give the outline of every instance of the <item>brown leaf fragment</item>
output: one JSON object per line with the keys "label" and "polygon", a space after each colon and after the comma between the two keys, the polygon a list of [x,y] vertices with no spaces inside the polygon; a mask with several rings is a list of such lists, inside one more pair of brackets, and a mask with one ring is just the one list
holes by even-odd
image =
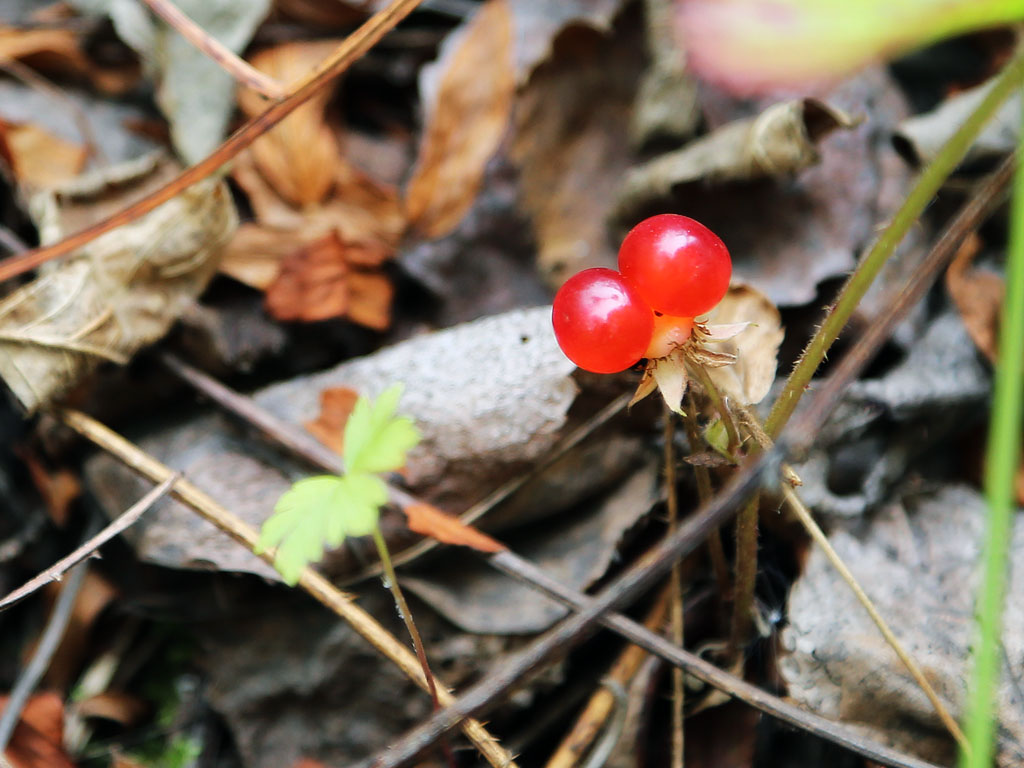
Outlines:
{"label": "brown leaf fragment", "polygon": [[510,157],[521,171],[521,204],[531,218],[538,243],[537,263],[546,283],[555,288],[580,269],[596,266],[614,266],[615,254],[606,225],[621,180],[632,160],[627,140],[637,81],[644,66],[639,29],[618,30],[610,36],[582,26],[572,26],[558,35],[551,58],[537,68],[518,99]]}
{"label": "brown leaf fragment", "polygon": [[238,229],[226,248],[220,264],[220,271],[240,282],[258,290],[266,290],[274,281],[280,271],[281,264],[287,256],[293,253],[299,244],[296,233],[290,230],[284,230],[252,223],[244,223]]}
{"label": "brown leaf fragment", "polygon": [[816,142],[836,129],[853,127],[856,123],[842,111],[816,99],[798,99],[774,104],[755,117],[742,119],[727,124],[678,150],[664,154],[630,171],[625,180],[616,205],[619,218],[629,220],[649,203],[669,197],[674,186],[702,180],[713,182],[741,181],[794,173],[817,163],[820,157]]}
{"label": "brown leaf fragment", "polygon": [[390,306],[393,290],[388,279],[384,275],[356,271],[349,265],[347,254],[349,248],[338,236],[336,232],[331,232],[319,239],[300,247],[285,259],[278,275],[266,291],[266,305],[269,312],[279,320],[312,322],[338,317],[349,316],[355,321],[373,328],[386,329],[390,321]]}
{"label": "brown leaf fragment", "polygon": [[13,27],[0,24],[0,63],[16,60],[47,73],[64,76],[75,76],[89,79],[99,90],[109,93],[121,93],[134,85],[140,74],[138,66],[133,63],[106,68],[94,62],[84,53],[80,44],[81,33],[71,25],[63,26],[59,20],[40,20],[42,26],[31,28]]}
{"label": "brown leaf fragment", "polygon": [[486,164],[496,150],[508,127],[515,83],[512,37],[512,18],[506,0],[488,0],[465,26],[445,43],[437,63],[424,72],[421,88],[427,112],[419,157],[406,193],[406,210],[411,224],[425,237],[438,238],[452,231],[469,209],[479,190]]}
{"label": "brown leaf fragment", "polygon": [[[74,768],[74,764],[62,747],[64,710],[62,698],[52,691],[34,695],[30,698],[21,715],[4,755],[14,768]],[[0,711],[7,706],[8,697],[4,696],[0,698]]]}
{"label": "brown leaf fragment", "polygon": [[304,422],[304,426],[307,430],[325,445],[340,455],[343,449],[343,434],[345,426],[359,396],[359,392],[347,387],[330,387],[320,392],[320,411],[316,419]]}
{"label": "brown leaf fragment", "polygon": [[[335,134],[325,120],[324,111],[332,93],[327,89],[320,92],[253,144],[250,151],[257,167],[272,187],[283,199],[300,208],[322,201],[331,190],[342,157]],[[305,77],[338,45],[338,41],[324,40],[309,42],[289,42],[261,51],[250,59],[251,64],[287,87]],[[266,109],[266,99],[249,90],[243,88],[239,93],[239,107],[251,119]]]}
{"label": "brown leaf fragment", "polygon": [[994,364],[997,358],[999,317],[1005,290],[1003,279],[995,273],[978,268],[972,268],[973,259],[981,249],[981,239],[973,232],[961,245],[946,274],[946,286],[963,320],[965,327],[978,349]]}
{"label": "brown leaf fragment", "polygon": [[[60,397],[103,361],[124,363],[142,348],[163,336],[188,304],[203,291],[217,269],[220,251],[238,222],[230,194],[224,182],[213,177],[195,185],[142,218],[93,240],[68,261],[53,265],[34,280],[0,301],[0,376],[26,409],[31,411]],[[92,197],[111,199],[138,194],[139,183],[107,184],[101,182],[98,188],[85,189],[80,182],[68,191],[52,190],[36,195],[31,204],[44,244],[55,241],[68,231],[64,209],[87,211]]]}
{"label": "brown leaf fragment", "polygon": [[36,188],[47,188],[56,186],[73,178],[83,169],[89,152],[85,146],[62,139],[31,123],[9,122],[0,118],[0,153],[10,164],[15,178],[22,184]]}
{"label": "brown leaf fragment", "polygon": [[435,507],[425,503],[417,503],[402,508],[407,518],[410,530],[432,538],[443,543],[468,547],[481,552],[490,553],[503,551],[507,548],[496,540]]}
{"label": "brown leaf fragment", "polygon": [[56,525],[63,527],[67,522],[70,506],[81,494],[82,489],[77,475],[69,470],[65,469],[49,470],[35,454],[27,453],[23,458],[33,483],[43,499],[50,517]]}

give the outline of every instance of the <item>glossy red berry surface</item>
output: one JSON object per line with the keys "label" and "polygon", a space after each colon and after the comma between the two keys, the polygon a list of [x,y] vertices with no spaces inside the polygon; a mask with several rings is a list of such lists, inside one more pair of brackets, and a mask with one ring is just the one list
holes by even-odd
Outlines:
{"label": "glossy red berry surface", "polygon": [[675,214],[662,214],[647,219],[634,227],[625,238],[619,252],[619,268],[651,308],[667,315],[687,317],[697,317],[710,311],[725,295],[731,276],[731,259],[725,244],[711,230],[693,219]]}
{"label": "glossy red berry surface", "polygon": [[643,356],[652,336],[654,321],[653,313],[630,283],[614,270],[603,268],[591,268],[574,275],[558,290],[553,303],[552,321],[556,340],[566,356],[580,368],[597,373],[612,373],[624,370],[634,364]]}

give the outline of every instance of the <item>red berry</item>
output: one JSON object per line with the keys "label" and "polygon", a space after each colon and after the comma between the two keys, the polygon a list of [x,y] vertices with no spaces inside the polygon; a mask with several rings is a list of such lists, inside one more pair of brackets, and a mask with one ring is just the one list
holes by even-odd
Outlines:
{"label": "red berry", "polygon": [[580,368],[597,373],[614,373],[630,367],[642,357],[651,339],[654,320],[652,311],[642,300],[634,287],[616,271],[604,268],[591,268],[574,275],[557,292],[553,305],[552,321],[556,339],[564,354]]}
{"label": "red berry", "polygon": [[621,272],[633,285],[651,308],[668,316],[697,317],[711,310],[722,298],[728,288],[731,275],[731,260],[726,246],[711,230],[693,219],[675,214],[661,214],[647,219],[635,226],[626,236],[619,251],[618,263]]}

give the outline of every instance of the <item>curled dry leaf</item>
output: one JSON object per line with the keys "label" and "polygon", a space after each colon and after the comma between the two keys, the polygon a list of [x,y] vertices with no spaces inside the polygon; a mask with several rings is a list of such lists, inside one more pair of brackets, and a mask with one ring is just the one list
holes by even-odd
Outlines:
{"label": "curled dry leaf", "polygon": [[33,27],[15,27],[0,25],[0,62],[19,61],[49,74],[86,78],[99,90],[109,93],[122,93],[135,85],[138,79],[138,67],[133,64],[107,68],[89,59],[80,45],[81,31],[70,26],[61,26],[59,20],[52,20],[43,26]]}
{"label": "curled dry leaf", "polygon": [[325,445],[340,455],[343,450],[343,435],[345,426],[359,396],[359,392],[347,387],[330,387],[323,390],[320,394],[320,411],[316,419],[304,422],[306,429]]}
{"label": "curled dry leaf", "polygon": [[375,260],[373,254],[358,255],[366,246],[343,243],[334,231],[300,247],[285,258],[275,279],[266,292],[266,306],[272,315],[280,320],[313,322],[336,317],[347,317],[364,326],[384,331],[389,325],[393,288],[388,278],[379,272],[353,269],[352,262]]}
{"label": "curled dry leaf", "polygon": [[0,155],[8,164],[19,183],[39,189],[57,186],[75,177],[84,167],[88,154],[86,147],[55,136],[35,124],[12,122],[0,119]]}
{"label": "curled dry leaf", "polygon": [[508,127],[515,84],[513,52],[512,19],[507,0],[488,0],[465,26],[446,40],[437,63],[425,69],[421,81],[421,90],[426,108],[425,128],[417,162],[406,195],[406,208],[410,224],[426,237],[438,238],[452,231],[468,211],[479,190],[486,164],[496,150]]}
{"label": "curled dry leaf", "polygon": [[1003,279],[993,272],[971,266],[974,258],[980,250],[981,242],[975,232],[962,243],[946,274],[946,286],[963,320],[965,326],[975,344],[991,362],[995,362],[997,355],[999,317],[1005,291]]}
{"label": "curled dry leaf", "polygon": [[[337,169],[342,160],[337,138],[323,116],[332,93],[331,89],[323,89],[253,144],[249,151],[258,170],[281,198],[298,208],[322,202],[334,186]],[[249,60],[253,66],[288,87],[305,77],[340,43],[335,40],[290,42],[260,51]],[[267,108],[266,98],[247,89],[239,91],[239,106],[249,119],[254,118]]]}
{"label": "curled dry leaf", "polygon": [[[236,225],[236,214],[226,185],[216,178],[195,185],[143,218],[101,236],[76,253],[76,257],[56,265],[0,302],[0,376],[25,408],[32,411],[60,397],[102,361],[126,362],[135,352],[163,336],[188,302],[200,294],[216,271],[220,251]],[[99,218],[108,207],[124,207],[126,197],[137,196],[162,176],[153,174],[143,180],[112,182],[101,179],[93,188],[40,193],[31,204],[44,242],[53,242],[66,232],[78,230],[81,224]]]}
{"label": "curled dry leaf", "polygon": [[[26,704],[6,750],[4,756],[14,768],[74,768],[74,764],[62,746],[64,713],[63,701],[56,693],[47,692],[33,695]],[[0,712],[7,704],[9,697],[4,696],[0,698]]]}
{"label": "curled dry leaf", "polygon": [[[895,147],[912,165],[923,165],[931,162],[944,144],[959,128],[990,92],[994,84],[994,78],[983,84],[963,91],[947,99],[932,111],[908,118],[899,124],[892,139]],[[993,118],[987,121],[972,144],[965,158],[965,163],[1003,156],[1013,151],[1016,146],[1021,124],[1021,96],[1019,91],[1014,91],[998,110]]]}
{"label": "curled dry leaf", "polygon": [[[778,350],[784,335],[779,311],[765,295],[751,286],[734,282],[718,306],[711,312],[708,328],[713,330],[717,328],[720,341],[711,340],[709,344],[712,351],[735,356],[735,362],[728,365],[707,368],[709,375],[717,387],[729,397],[745,405],[757,404],[766,396],[775,378]],[[736,323],[749,325],[738,333]]]}
{"label": "curled dry leaf", "polygon": [[794,173],[817,163],[820,157],[816,143],[837,128],[850,128],[856,123],[842,111],[816,99],[799,99],[773,104],[758,115],[729,123],[678,150],[664,154],[649,162],[630,171],[619,194],[617,211],[620,218],[628,219],[650,202],[667,198],[675,186],[702,180],[714,182],[741,181]]}

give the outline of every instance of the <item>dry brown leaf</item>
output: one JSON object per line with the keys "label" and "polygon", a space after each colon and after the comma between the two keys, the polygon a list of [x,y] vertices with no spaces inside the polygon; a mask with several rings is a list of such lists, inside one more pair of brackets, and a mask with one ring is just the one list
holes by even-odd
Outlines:
{"label": "dry brown leaf", "polygon": [[312,322],[337,317],[351,316],[354,321],[372,328],[386,329],[390,322],[390,307],[394,289],[383,274],[360,272],[349,263],[348,253],[352,248],[341,240],[334,231],[321,238],[298,248],[282,262],[280,272],[266,292],[266,305],[269,312],[279,320]]}
{"label": "dry brown leaf", "polygon": [[[164,336],[186,304],[203,291],[216,270],[221,249],[236,225],[236,216],[228,187],[220,179],[209,179],[195,185],[142,218],[93,240],[68,261],[56,264],[0,302],[0,375],[26,409],[31,411],[60,397],[103,361],[126,362],[136,351]],[[45,244],[81,227],[67,225],[70,220],[87,220],[106,205],[123,206],[125,196],[137,196],[147,183],[122,183],[39,194],[31,203]]]}
{"label": "dry brown leaf", "polygon": [[407,518],[409,530],[432,538],[442,543],[468,547],[481,552],[492,553],[504,551],[506,547],[496,540],[452,516],[429,504],[417,503],[402,508]]}
{"label": "dry brown leaf", "polygon": [[749,405],[759,403],[767,394],[775,378],[778,350],[784,335],[779,311],[765,295],[750,285],[734,282],[719,305],[710,313],[709,325],[727,325],[735,323],[750,323],[745,329],[725,341],[708,343],[709,351],[735,356],[736,361],[728,365],[707,368],[709,376],[724,393],[740,403]]}
{"label": "dry brown leaf", "polygon": [[[14,768],[74,768],[74,764],[62,747],[64,710],[62,698],[51,691],[34,695],[30,698],[21,714],[20,720],[14,731],[4,755]],[[0,712],[7,706],[8,697],[4,696],[0,698]]]}
{"label": "dry brown leaf", "polygon": [[991,362],[995,362],[997,356],[999,316],[1005,290],[1003,279],[995,273],[972,267],[972,261],[981,248],[981,239],[973,232],[960,247],[946,274],[946,286],[963,320],[965,327],[975,344]]}
{"label": "dry brown leaf", "polygon": [[643,70],[643,45],[637,30],[613,38],[583,27],[572,27],[557,38],[551,58],[536,69],[517,102],[512,157],[521,171],[522,206],[531,217],[538,242],[537,263],[547,283],[555,288],[576,271],[592,266],[615,266],[615,251],[609,239],[607,219],[613,205],[615,191],[632,160],[627,140],[637,82]]}
{"label": "dry brown leaf", "polygon": [[[405,224],[395,188],[376,182],[343,159],[334,169],[334,192],[328,199],[299,210],[282,198],[258,170],[252,157],[244,154],[236,161],[233,176],[248,196],[258,222],[244,225],[227,247],[222,271],[249,285],[268,292],[267,302],[272,314],[280,319],[309,321],[341,316],[374,329],[386,329],[390,323],[390,306],[393,290],[388,279],[376,269],[393,256]],[[302,307],[312,294],[316,300]]]}
{"label": "dry brown leaf", "polygon": [[359,396],[358,392],[348,387],[333,387],[323,390],[320,394],[320,411],[316,419],[303,423],[306,429],[325,445],[340,455],[343,450],[343,434],[345,426]]}
{"label": "dry brown leaf", "polygon": [[[331,191],[342,156],[334,133],[325,120],[324,111],[332,93],[330,89],[320,91],[252,145],[250,151],[256,166],[276,192],[285,200],[300,208],[321,202]],[[252,65],[287,87],[307,76],[323,59],[337,47],[339,41],[324,40],[307,42],[289,42],[261,51],[249,59]],[[239,106],[250,119],[266,110],[266,99],[252,91],[243,88],[239,93]]]}
{"label": "dry brown leaf", "polygon": [[488,0],[462,30],[447,39],[437,63],[425,71],[421,86],[426,108],[425,126],[417,163],[407,189],[406,208],[410,223],[425,237],[436,238],[451,232],[468,211],[479,190],[486,164],[496,150],[508,127],[515,84],[512,37],[512,19],[506,0]]}
{"label": "dry brown leaf", "polygon": [[359,23],[366,18],[368,11],[367,4],[358,0],[354,2],[342,0],[274,0],[274,13],[290,20],[320,29],[327,28],[349,28]]}
{"label": "dry brown leaf", "polygon": [[45,188],[54,187],[75,177],[82,171],[88,156],[87,147],[60,138],[31,123],[16,123],[0,119],[0,153],[10,162],[14,175],[19,182],[30,187]]}
{"label": "dry brown leaf", "polygon": [[33,28],[10,27],[0,24],[0,63],[16,60],[48,73],[77,76],[87,78],[101,91],[114,94],[122,93],[133,86],[139,78],[140,68],[134,64],[109,68],[102,67],[93,62],[85,55],[79,42],[80,32],[70,26],[44,26]]}

